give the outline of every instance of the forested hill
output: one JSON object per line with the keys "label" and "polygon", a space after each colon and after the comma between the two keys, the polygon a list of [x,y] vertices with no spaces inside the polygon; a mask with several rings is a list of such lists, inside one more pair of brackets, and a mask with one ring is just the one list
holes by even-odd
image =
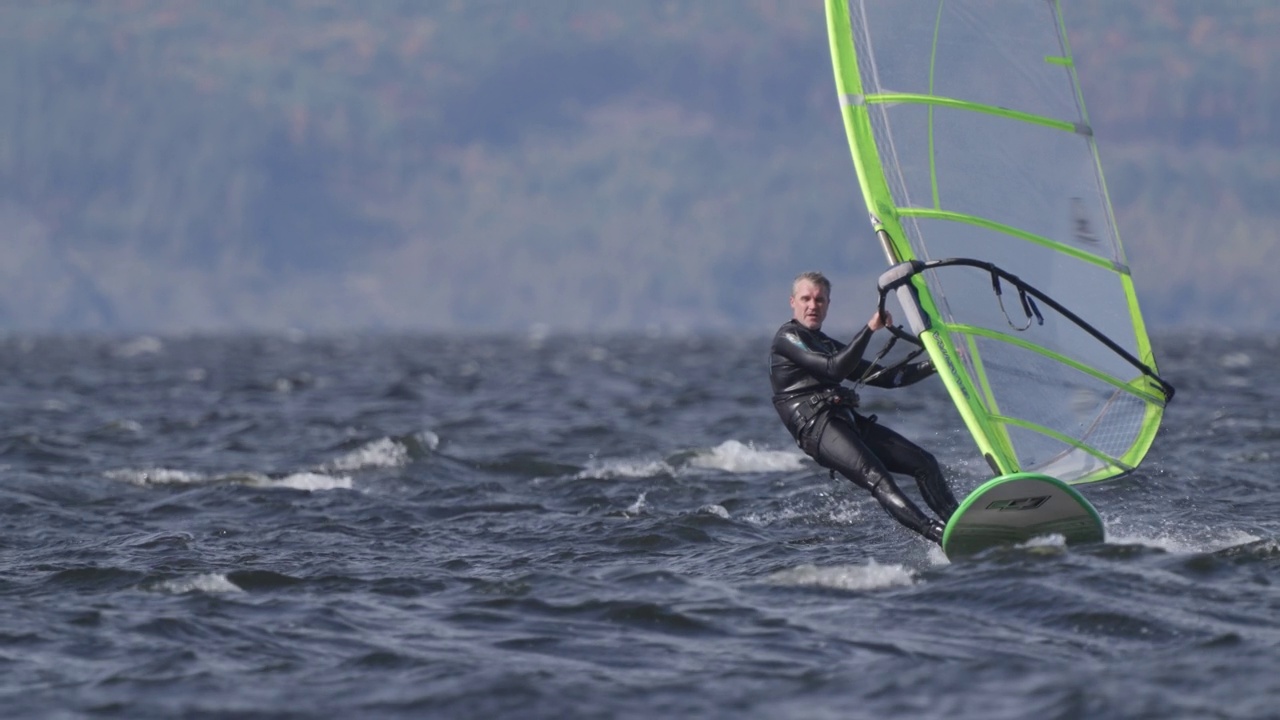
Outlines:
{"label": "forested hill", "polygon": [[[234,3],[203,0],[28,1],[0,3],[0,331],[204,331],[270,328],[480,330],[548,328],[766,330],[784,316],[788,281],[800,269],[822,268],[834,277],[850,308],[871,302],[867,283],[883,262],[865,227],[835,99],[821,3],[816,0],[266,0]],[[1087,101],[1144,308],[1155,327],[1216,323],[1280,325],[1279,245],[1274,238],[1280,157],[1280,5],[1272,0],[1071,0],[1063,4]]]}

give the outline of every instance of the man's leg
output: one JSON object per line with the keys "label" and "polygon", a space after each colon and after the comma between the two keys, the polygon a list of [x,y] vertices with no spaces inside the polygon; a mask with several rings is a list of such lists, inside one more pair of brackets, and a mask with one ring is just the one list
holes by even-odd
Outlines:
{"label": "man's leg", "polygon": [[914,478],[926,503],[945,523],[959,506],[946,481],[935,457],[930,453],[895,431],[866,418],[858,418],[858,428],[865,444],[878,456],[889,471],[910,475]]}
{"label": "man's leg", "polygon": [[943,525],[927,516],[901,492],[884,463],[867,447],[849,422],[838,418],[831,418],[822,431],[815,460],[821,465],[836,471],[871,493],[888,513],[904,526],[935,542],[940,542]]}

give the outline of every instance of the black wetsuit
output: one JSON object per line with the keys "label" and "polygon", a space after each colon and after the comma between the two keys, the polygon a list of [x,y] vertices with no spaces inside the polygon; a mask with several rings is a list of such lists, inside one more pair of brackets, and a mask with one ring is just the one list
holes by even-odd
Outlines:
{"label": "black wetsuit", "polygon": [[[873,331],[865,326],[847,346],[816,330],[810,330],[793,319],[779,329],[773,340],[770,361],[770,375],[775,409],[801,448],[817,462],[868,490],[899,523],[939,543],[944,524],[931,518],[901,492],[890,473],[913,475],[927,504],[945,522],[958,506],[933,455],[894,431],[855,411],[858,396],[840,383],[847,379],[857,380],[881,369],[862,357]],[[915,363],[876,377],[866,384],[881,387],[894,387],[912,384],[935,372],[929,363]]]}

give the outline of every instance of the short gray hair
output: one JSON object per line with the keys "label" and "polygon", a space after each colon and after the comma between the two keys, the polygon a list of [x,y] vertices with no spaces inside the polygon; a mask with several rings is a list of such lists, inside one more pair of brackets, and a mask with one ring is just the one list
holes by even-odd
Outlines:
{"label": "short gray hair", "polygon": [[806,271],[797,275],[792,284],[792,295],[794,296],[797,285],[802,281],[808,281],[821,287],[829,297],[831,290],[831,284],[827,277],[820,272],[816,271]]}

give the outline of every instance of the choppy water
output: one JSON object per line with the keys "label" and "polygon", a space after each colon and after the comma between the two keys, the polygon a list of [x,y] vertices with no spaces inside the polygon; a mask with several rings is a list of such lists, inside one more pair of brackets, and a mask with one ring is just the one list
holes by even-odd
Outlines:
{"label": "choppy water", "polygon": [[[820,472],[794,449],[767,402],[766,337],[744,339],[371,337],[367,338],[11,339],[0,342],[0,603],[0,702],[7,716],[221,717],[820,718],[944,717],[948,718],[1275,717],[1280,696],[1280,555],[1275,461],[1280,452],[1280,337],[1223,338],[1184,334],[1156,339],[1163,372],[1179,391],[1148,463],[1133,477],[1085,490],[1107,522],[1110,541],[1103,546],[1008,548],[957,564],[889,520],[868,496]],[[939,383],[868,397],[880,418],[935,450],[963,493],[983,479]]]}

